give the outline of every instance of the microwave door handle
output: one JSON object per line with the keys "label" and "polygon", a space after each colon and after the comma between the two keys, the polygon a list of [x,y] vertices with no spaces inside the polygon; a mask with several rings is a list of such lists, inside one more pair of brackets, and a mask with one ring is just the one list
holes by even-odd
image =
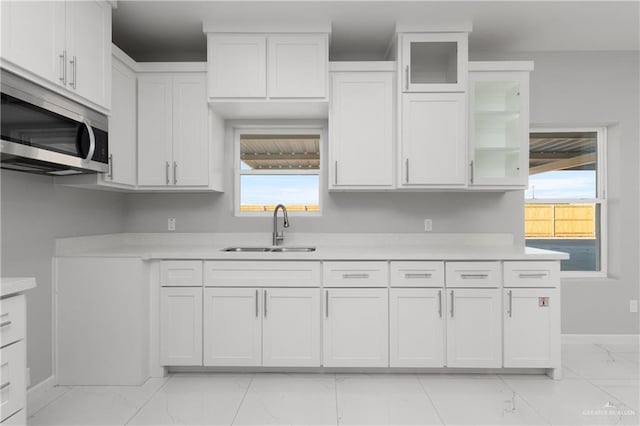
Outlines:
{"label": "microwave door handle", "polygon": [[91,160],[94,154],[95,150],[95,135],[92,127],[88,119],[87,119],[83,117],[81,119],[82,122],[86,127],[88,131],[90,144],[89,149],[89,150],[86,157],[84,158],[87,160]]}

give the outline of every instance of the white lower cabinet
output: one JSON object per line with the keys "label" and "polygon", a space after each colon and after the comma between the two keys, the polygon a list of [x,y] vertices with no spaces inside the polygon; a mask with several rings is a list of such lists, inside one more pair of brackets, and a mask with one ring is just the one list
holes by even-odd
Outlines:
{"label": "white lower cabinet", "polygon": [[560,291],[556,288],[509,288],[504,290],[504,367],[525,368],[558,368],[560,363]]}
{"label": "white lower cabinet", "polygon": [[325,290],[324,323],[323,337],[324,349],[323,365],[327,367],[388,367],[388,288],[330,288]]}
{"label": "white lower cabinet", "polygon": [[320,366],[320,301],[319,288],[232,288],[215,287],[204,289],[204,366]]}
{"label": "white lower cabinet", "polygon": [[202,365],[202,287],[162,287],[161,291],[160,306],[160,328],[161,332],[160,341],[160,365],[183,366]]}
{"label": "white lower cabinet", "polygon": [[390,367],[444,367],[444,334],[443,289],[431,288],[391,288],[389,292],[390,301],[389,305],[390,353]]}
{"label": "white lower cabinet", "polygon": [[500,289],[496,288],[455,288],[448,289],[446,294],[447,320],[446,330],[447,352],[446,367],[487,368],[498,368],[502,367],[501,298]]}

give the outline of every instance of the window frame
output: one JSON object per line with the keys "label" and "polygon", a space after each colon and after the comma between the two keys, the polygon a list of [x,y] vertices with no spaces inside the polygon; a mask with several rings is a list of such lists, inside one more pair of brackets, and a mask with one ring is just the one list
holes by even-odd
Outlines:
{"label": "window frame", "polygon": [[596,224],[599,228],[600,233],[599,238],[600,248],[600,270],[596,271],[561,271],[561,278],[604,278],[608,277],[608,217],[607,212],[608,208],[607,191],[607,128],[603,126],[601,127],[552,127],[534,126],[529,129],[529,135],[532,133],[592,132],[597,134],[596,194],[595,198],[544,199],[529,199],[525,197],[525,204],[551,204],[592,203],[600,206],[599,224]]}
{"label": "window frame", "polygon": [[[310,124],[311,125],[239,125],[233,126],[234,192],[234,202],[233,211],[235,217],[271,217],[273,212],[244,212],[240,210],[241,196],[241,175],[318,175],[318,195],[319,211],[310,212],[290,211],[287,215],[295,217],[318,217],[322,216],[324,201],[324,191],[322,191],[324,179],[324,174],[326,126]],[[242,134],[305,135],[318,135],[320,156],[319,169],[289,169],[267,170],[241,170],[241,157],[240,138]]]}

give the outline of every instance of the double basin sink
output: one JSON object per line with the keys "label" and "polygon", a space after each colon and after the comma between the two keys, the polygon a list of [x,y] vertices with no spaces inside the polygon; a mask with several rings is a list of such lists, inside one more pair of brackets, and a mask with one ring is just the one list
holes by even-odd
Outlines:
{"label": "double basin sink", "polygon": [[314,247],[281,247],[275,246],[273,247],[228,247],[221,250],[224,252],[271,252],[275,253],[298,252],[313,252],[317,249]]}

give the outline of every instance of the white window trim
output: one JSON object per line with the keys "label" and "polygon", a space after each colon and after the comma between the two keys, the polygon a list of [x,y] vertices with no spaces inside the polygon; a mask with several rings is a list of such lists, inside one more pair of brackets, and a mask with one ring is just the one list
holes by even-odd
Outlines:
{"label": "white window trim", "polygon": [[597,133],[597,151],[598,155],[597,168],[597,177],[596,198],[580,199],[529,199],[525,198],[525,204],[584,203],[600,204],[600,271],[561,271],[561,278],[568,278],[572,279],[585,278],[604,278],[608,277],[608,222],[607,177],[607,129],[604,127],[532,127],[528,133],[576,132],[593,132]]}
{"label": "white window trim", "polygon": [[[325,154],[326,126],[309,124],[310,125],[237,125],[233,127],[234,158],[234,204],[233,209],[235,217],[270,217],[274,214],[271,212],[240,212],[240,178],[241,174],[249,175],[288,174],[294,175],[313,174],[319,176],[319,212],[288,212],[288,216],[299,217],[318,217],[322,216],[324,201],[324,191],[322,190],[324,179],[324,169],[323,165]],[[290,134],[301,135],[319,135],[320,165],[319,170],[301,170],[289,171],[288,169],[252,171],[241,171],[240,164],[240,136],[243,134],[275,134],[286,135]]]}

